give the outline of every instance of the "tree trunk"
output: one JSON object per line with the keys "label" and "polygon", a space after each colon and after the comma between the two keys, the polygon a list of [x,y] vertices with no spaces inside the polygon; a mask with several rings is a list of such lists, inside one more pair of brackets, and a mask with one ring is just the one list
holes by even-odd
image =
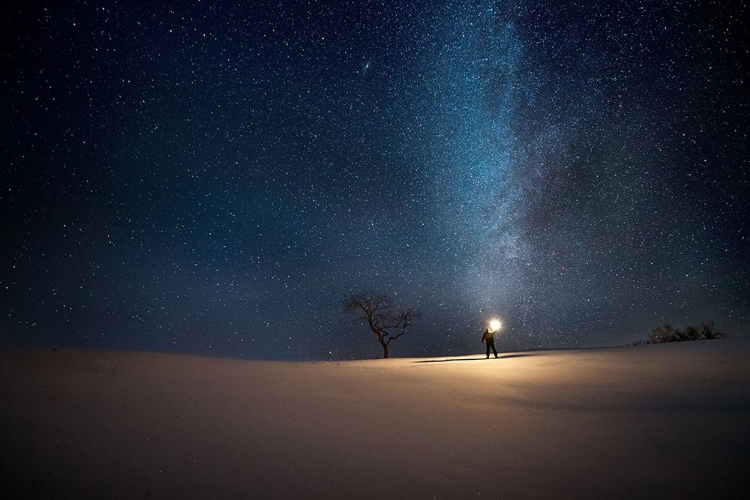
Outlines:
{"label": "tree trunk", "polygon": [[383,358],[386,359],[389,357],[388,346],[387,344],[383,343],[384,354]]}

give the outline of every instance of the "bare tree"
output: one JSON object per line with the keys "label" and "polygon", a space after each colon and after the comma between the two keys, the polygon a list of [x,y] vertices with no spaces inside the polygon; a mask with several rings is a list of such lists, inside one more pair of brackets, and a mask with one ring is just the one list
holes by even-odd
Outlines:
{"label": "bare tree", "polygon": [[390,300],[387,296],[370,293],[352,295],[345,303],[345,309],[359,314],[357,320],[368,325],[371,330],[376,336],[384,351],[384,358],[389,358],[389,346],[390,342],[406,334],[407,328],[411,326],[421,315],[419,311],[412,307],[408,307],[397,311],[393,307]]}

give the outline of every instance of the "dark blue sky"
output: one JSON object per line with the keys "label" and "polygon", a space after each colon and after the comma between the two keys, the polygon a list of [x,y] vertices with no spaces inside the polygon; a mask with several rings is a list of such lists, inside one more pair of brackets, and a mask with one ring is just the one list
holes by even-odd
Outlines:
{"label": "dark blue sky", "polygon": [[2,8],[2,166],[0,170],[0,342],[167,351],[274,359],[322,359],[379,356],[376,338],[342,311],[346,296],[371,289],[422,309],[423,320],[390,347],[393,356],[457,354],[481,350],[481,330],[492,315],[505,319],[498,346],[504,349],[617,345],[640,339],[663,321],[683,326],[711,319],[731,335],[750,334],[750,167],[748,160],[748,11],[742,2],[430,2],[397,0],[377,2],[170,2],[12,2]]}

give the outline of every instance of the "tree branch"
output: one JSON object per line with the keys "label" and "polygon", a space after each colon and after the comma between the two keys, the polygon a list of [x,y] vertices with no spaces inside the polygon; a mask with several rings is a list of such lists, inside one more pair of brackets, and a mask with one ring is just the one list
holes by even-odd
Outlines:
{"label": "tree branch", "polygon": [[[391,341],[405,335],[408,327],[412,325],[415,319],[420,317],[420,313],[414,308],[403,309],[396,313],[392,309],[390,299],[385,295],[379,295],[372,293],[365,293],[352,296],[344,302],[345,310],[362,312],[355,320],[362,322],[366,322],[371,330],[377,337],[379,342],[384,348],[384,357],[387,357],[387,347]],[[390,332],[395,329],[396,335]]]}

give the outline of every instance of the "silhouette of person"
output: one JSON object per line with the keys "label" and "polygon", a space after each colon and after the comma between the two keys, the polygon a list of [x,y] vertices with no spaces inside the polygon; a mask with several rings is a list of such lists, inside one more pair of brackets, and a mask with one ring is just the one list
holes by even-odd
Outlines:
{"label": "silhouette of person", "polygon": [[494,341],[494,337],[495,331],[491,331],[488,327],[484,333],[482,339],[482,343],[486,343],[486,356],[488,360],[490,353],[490,347],[494,353],[495,358],[499,358],[495,346]]}

